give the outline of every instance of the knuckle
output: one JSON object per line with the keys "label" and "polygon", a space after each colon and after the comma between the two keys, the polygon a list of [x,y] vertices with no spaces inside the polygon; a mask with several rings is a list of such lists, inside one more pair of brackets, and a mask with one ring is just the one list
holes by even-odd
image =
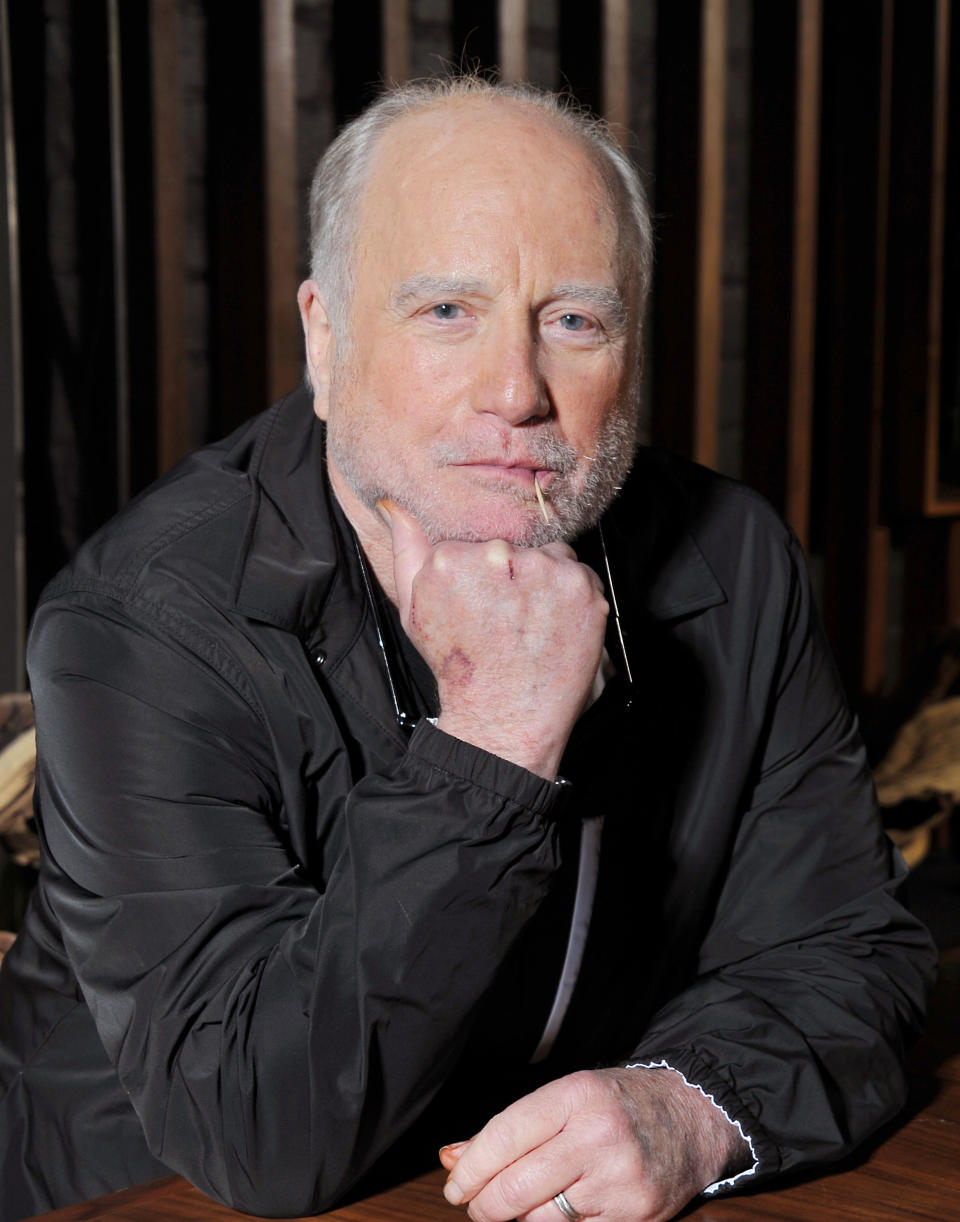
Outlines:
{"label": "knuckle", "polygon": [[516,1170],[511,1168],[503,1172],[497,1179],[492,1187],[496,1192],[503,1207],[512,1217],[529,1207],[531,1203],[531,1189],[530,1176],[521,1170]]}
{"label": "knuckle", "polygon": [[488,1135],[492,1149],[497,1158],[512,1161],[516,1155],[518,1141],[522,1141],[522,1135],[515,1123],[513,1117],[506,1112],[502,1112],[495,1118],[496,1122],[492,1124]]}
{"label": "knuckle", "polygon": [[503,565],[508,561],[512,553],[513,549],[505,540],[499,539],[493,539],[483,545],[484,554],[489,561],[498,565]]}
{"label": "knuckle", "polygon": [[603,1092],[600,1079],[594,1071],[588,1070],[579,1070],[567,1076],[565,1081],[569,1084],[569,1088],[579,1093],[585,1103],[603,1096]]}
{"label": "knuckle", "polygon": [[605,1149],[628,1148],[624,1146],[625,1139],[628,1135],[626,1131],[625,1118],[615,1104],[597,1113],[594,1122],[594,1138],[597,1145]]}

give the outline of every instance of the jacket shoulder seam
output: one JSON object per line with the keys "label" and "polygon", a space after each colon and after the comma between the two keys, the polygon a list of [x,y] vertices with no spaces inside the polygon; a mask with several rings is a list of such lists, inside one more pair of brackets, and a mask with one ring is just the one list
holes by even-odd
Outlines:
{"label": "jacket shoulder seam", "polygon": [[[138,610],[151,619],[178,641],[200,657],[243,698],[261,722],[266,725],[267,719],[260,701],[242,668],[220,646],[217,638],[181,612],[166,604],[162,604],[141,594],[133,593],[112,582],[91,580],[74,582],[45,596],[40,605],[45,605],[73,594],[87,594],[118,603],[125,608]],[[82,612],[82,606],[72,607],[68,603],[65,609]]]}
{"label": "jacket shoulder seam", "polygon": [[131,588],[139,578],[148,562],[173,541],[189,533],[201,525],[227,511],[251,496],[249,484],[237,493],[202,507],[182,519],[178,519],[157,535],[153,536],[137,550],[123,566],[121,572],[126,576],[126,588]]}

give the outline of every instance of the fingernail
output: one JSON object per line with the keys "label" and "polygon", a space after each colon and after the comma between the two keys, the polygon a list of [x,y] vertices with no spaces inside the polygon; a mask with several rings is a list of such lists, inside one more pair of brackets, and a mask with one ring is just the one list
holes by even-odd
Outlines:
{"label": "fingernail", "polygon": [[446,1170],[451,1173],[459,1160],[467,1143],[459,1142],[449,1144],[442,1147],[439,1151],[439,1161]]}
{"label": "fingernail", "polygon": [[464,1195],[462,1191],[454,1181],[449,1181],[444,1185],[443,1194],[448,1203],[455,1206],[459,1205],[462,1201]]}

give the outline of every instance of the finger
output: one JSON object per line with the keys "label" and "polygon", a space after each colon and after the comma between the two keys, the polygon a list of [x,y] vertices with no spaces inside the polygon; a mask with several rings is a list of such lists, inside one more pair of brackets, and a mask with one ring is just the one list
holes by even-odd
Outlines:
{"label": "finger", "polygon": [[[560,542],[554,542],[542,546],[539,551],[557,560],[564,561],[573,561],[579,563],[575,551],[567,544]],[[591,586],[597,593],[604,594],[605,590],[602,580],[594,570],[587,565],[581,563],[581,566],[589,576]]]}
{"label": "finger", "polygon": [[[552,1203],[557,1193],[579,1185],[585,1170],[582,1150],[561,1134],[507,1166],[481,1189],[469,1203],[469,1213],[474,1222],[505,1222],[510,1219],[523,1218]],[[576,1195],[585,1200],[587,1194],[581,1189]],[[564,1222],[562,1216],[556,1216],[551,1222]]]}
{"label": "finger", "polygon": [[414,517],[394,501],[382,499],[377,504],[378,511],[391,530],[394,561],[394,575],[397,591],[398,605],[403,621],[410,604],[413,579],[423,566],[433,547]]}
{"label": "finger", "polygon": [[577,558],[575,551],[569,544],[563,542],[555,541],[543,545],[539,550],[545,554],[557,559],[568,560],[576,560]]}
{"label": "finger", "polygon": [[439,1159],[444,1168],[449,1171],[455,1166],[463,1151],[469,1144],[469,1142],[457,1142],[446,1145],[439,1150]]}
{"label": "finger", "polygon": [[[564,1193],[568,1205],[584,1219],[595,1217],[602,1213],[601,1209],[588,1202],[583,1183],[579,1181],[556,1191]],[[556,1201],[556,1194],[552,1194],[549,1200],[528,1210],[517,1218],[516,1222],[567,1222],[566,1216]]]}
{"label": "finger", "polygon": [[561,1132],[579,1098],[579,1094],[568,1078],[551,1083],[520,1099],[489,1121],[462,1154],[451,1174],[444,1192],[452,1205],[471,1200],[493,1178],[520,1158]]}

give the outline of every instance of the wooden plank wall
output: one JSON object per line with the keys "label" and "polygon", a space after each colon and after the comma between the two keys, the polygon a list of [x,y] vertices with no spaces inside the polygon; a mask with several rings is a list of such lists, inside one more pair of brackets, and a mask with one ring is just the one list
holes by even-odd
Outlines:
{"label": "wooden plank wall", "polygon": [[[947,217],[958,210],[960,43],[949,0],[612,0],[590,7],[557,0],[513,0],[425,5],[412,0],[259,0],[228,8],[201,0],[148,0],[141,29],[128,15],[116,29],[119,72],[137,65],[136,38],[147,44],[142,127],[114,135],[113,295],[120,308],[133,291],[122,283],[124,259],[143,257],[144,215],[152,273],[137,282],[149,289],[151,357],[122,368],[123,330],[115,325],[114,448],[144,447],[143,429],[152,429],[152,469],[163,471],[199,439],[189,388],[195,379],[196,311],[188,308],[200,263],[209,300],[205,435],[221,433],[300,380],[302,356],[293,295],[305,264],[300,192],[306,147],[321,129],[306,131],[298,97],[306,73],[325,77],[330,100],[324,139],[373,93],[377,80],[395,81],[463,59],[514,78],[569,85],[624,133],[653,110],[640,141],[652,164],[659,247],[648,347],[648,399],[652,439],[716,466],[731,395],[722,393],[723,359],[733,333],[743,371],[737,426],[743,442],[726,467],[762,490],[786,516],[811,555],[828,630],[854,702],[870,717],[929,634],[960,617],[960,441],[941,453],[957,387],[958,307],[949,268],[960,269],[960,254]],[[742,84],[749,104],[746,242],[741,285],[729,284],[729,97]],[[202,69],[206,146],[198,154],[187,78]],[[138,140],[149,152],[149,208],[118,154],[133,156]],[[206,229],[198,237],[190,166],[203,165]],[[731,22],[750,47],[747,78],[731,52]],[[141,389],[126,427],[121,402],[124,379]],[[130,7],[101,0],[109,24]],[[202,26],[206,48],[199,62],[189,46]],[[735,290],[746,295],[742,321],[734,317]]]}
{"label": "wooden plank wall", "polygon": [[0,599],[0,693],[21,687],[23,670],[23,649],[26,615],[26,589],[24,557],[22,466],[23,448],[23,395],[19,276],[19,254],[16,238],[17,205],[15,168],[11,157],[13,132],[11,62],[7,0],[0,0],[0,193],[0,215],[5,222],[0,229],[0,401],[8,405],[0,420],[0,578],[5,579],[6,595]]}

